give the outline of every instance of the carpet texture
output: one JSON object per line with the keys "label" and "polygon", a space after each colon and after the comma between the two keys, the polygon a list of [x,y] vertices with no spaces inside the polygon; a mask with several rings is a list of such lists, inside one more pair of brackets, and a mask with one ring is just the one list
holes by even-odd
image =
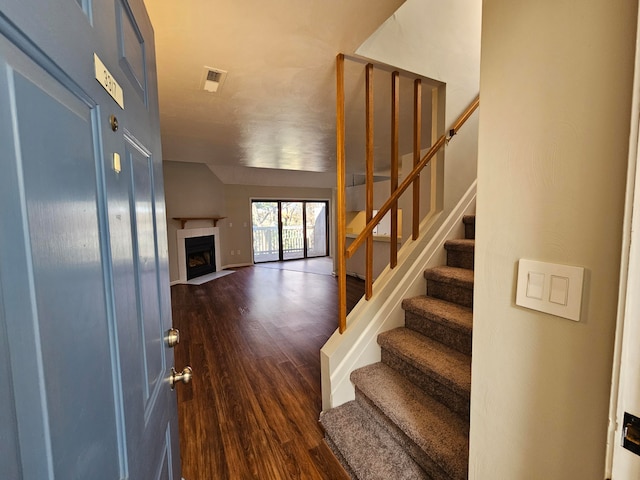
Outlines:
{"label": "carpet texture", "polygon": [[405,311],[405,326],[382,333],[377,337],[381,348],[381,362],[358,369],[350,375],[356,392],[356,400],[322,413],[320,421],[325,431],[326,441],[354,480],[405,479],[462,480],[468,477],[468,460],[469,408],[471,380],[471,358],[475,216],[464,216],[465,239],[446,241],[447,265],[425,270],[426,295],[404,300],[402,306]]}

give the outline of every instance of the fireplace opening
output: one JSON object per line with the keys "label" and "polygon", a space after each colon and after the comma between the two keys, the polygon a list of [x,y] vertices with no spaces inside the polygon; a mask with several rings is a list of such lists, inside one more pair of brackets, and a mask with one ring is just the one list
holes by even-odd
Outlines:
{"label": "fireplace opening", "polygon": [[191,237],[185,238],[185,248],[187,280],[189,280],[216,271],[215,257],[214,234],[209,236]]}

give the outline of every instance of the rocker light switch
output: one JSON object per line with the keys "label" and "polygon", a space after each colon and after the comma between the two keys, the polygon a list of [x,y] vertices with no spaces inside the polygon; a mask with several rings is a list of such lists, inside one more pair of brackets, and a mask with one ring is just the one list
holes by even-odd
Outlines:
{"label": "rocker light switch", "polygon": [[545,275],[541,273],[533,272],[528,272],[528,278],[526,296],[530,298],[541,300],[543,298],[544,286]]}
{"label": "rocker light switch", "polygon": [[567,305],[567,299],[569,287],[569,280],[567,277],[563,277],[552,275],[550,281],[550,302],[565,306]]}
{"label": "rocker light switch", "polygon": [[516,304],[528,308],[576,321],[580,320],[581,305],[584,273],[584,268],[580,267],[540,262],[531,260],[521,259],[518,266],[518,276],[516,294]]}

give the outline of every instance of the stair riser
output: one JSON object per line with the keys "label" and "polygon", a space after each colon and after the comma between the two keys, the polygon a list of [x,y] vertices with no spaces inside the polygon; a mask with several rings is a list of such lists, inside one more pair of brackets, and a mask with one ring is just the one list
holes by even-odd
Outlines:
{"label": "stair riser", "polygon": [[455,250],[447,250],[447,265],[453,267],[463,268],[473,270],[474,268],[474,252]]}
{"label": "stair riser", "polygon": [[432,480],[450,480],[453,478],[449,475],[414,442],[383,413],[370,400],[363,392],[356,387],[355,392],[356,402],[383,426],[405,450],[425,471]]}
{"label": "stair riser", "polygon": [[463,221],[465,229],[465,238],[468,239],[475,239],[475,215],[465,215],[463,219]]}
{"label": "stair riser", "polygon": [[465,238],[468,239],[475,239],[475,223],[471,224],[465,224]]}
{"label": "stair riser", "polygon": [[443,300],[458,304],[467,307],[473,307],[473,288],[467,288],[453,285],[435,280],[427,280],[427,295]]}
{"label": "stair riser", "polygon": [[471,332],[462,332],[454,330],[430,319],[406,310],[405,315],[405,325],[406,327],[440,342],[450,347],[467,355],[471,355],[472,349],[472,336]]}
{"label": "stair riser", "polygon": [[441,383],[437,378],[426,374],[393,353],[383,348],[381,355],[381,361],[401,374],[429,395],[452,410],[465,419],[469,420],[469,392],[456,392]]}

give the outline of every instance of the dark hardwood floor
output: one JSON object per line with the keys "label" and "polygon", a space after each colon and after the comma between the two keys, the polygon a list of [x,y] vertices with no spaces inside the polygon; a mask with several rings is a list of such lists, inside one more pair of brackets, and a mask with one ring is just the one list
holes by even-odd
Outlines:
{"label": "dark hardwood floor", "polygon": [[[175,349],[177,370],[188,364],[194,368],[194,378],[190,384],[177,386],[180,427],[182,469],[184,480],[240,479],[316,479],[339,480],[349,478],[322,440],[323,433],[318,421],[321,405],[319,350],[335,329],[337,320],[337,279],[331,276],[270,268],[248,267],[200,286],[176,285],[171,288],[174,325],[181,331],[181,342]],[[349,279],[350,304],[365,291],[361,281]]]}

